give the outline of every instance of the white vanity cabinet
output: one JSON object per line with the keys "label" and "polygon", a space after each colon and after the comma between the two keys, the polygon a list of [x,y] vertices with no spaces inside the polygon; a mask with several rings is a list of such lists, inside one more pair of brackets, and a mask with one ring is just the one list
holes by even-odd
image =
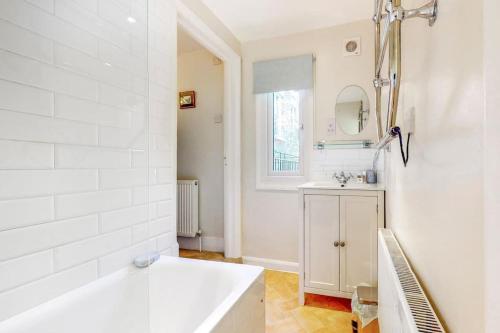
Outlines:
{"label": "white vanity cabinet", "polygon": [[335,183],[329,186],[312,183],[304,185],[299,188],[300,198],[300,219],[299,242],[300,280],[299,297],[302,305],[304,301],[304,293],[311,293],[350,298],[354,288],[359,285],[377,286],[377,228],[384,228],[384,191],[380,187],[368,185],[350,189],[341,189]]}

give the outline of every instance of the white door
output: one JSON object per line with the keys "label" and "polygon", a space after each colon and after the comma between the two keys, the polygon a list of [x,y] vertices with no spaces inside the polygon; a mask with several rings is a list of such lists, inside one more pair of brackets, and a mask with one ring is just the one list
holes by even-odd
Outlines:
{"label": "white door", "polygon": [[340,199],[340,290],[344,292],[353,292],[355,287],[359,285],[364,285],[377,286],[377,249],[378,201],[377,197],[347,196],[342,196]]}
{"label": "white door", "polygon": [[305,284],[307,287],[338,291],[339,289],[339,247],[335,247],[334,243],[339,241],[339,196],[315,195],[305,195],[305,202]]}

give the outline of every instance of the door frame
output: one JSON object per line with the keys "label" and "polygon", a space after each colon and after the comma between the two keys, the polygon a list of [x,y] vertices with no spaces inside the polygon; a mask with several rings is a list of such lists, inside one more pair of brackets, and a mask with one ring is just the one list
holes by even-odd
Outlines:
{"label": "door frame", "polygon": [[483,136],[484,158],[483,183],[484,201],[484,242],[483,246],[484,260],[484,310],[485,332],[490,333],[497,332],[500,324],[498,313],[500,309],[500,300],[498,296],[500,292],[500,286],[498,282],[500,278],[500,264],[498,257],[500,246],[498,239],[500,232],[500,224],[498,218],[500,211],[500,195],[498,188],[500,181],[498,177],[490,177],[491,172],[496,173],[500,167],[499,147],[500,141],[500,114],[498,110],[500,99],[500,93],[498,92],[500,67],[498,61],[500,54],[500,43],[496,35],[500,25],[496,14],[500,9],[500,3],[496,0],[485,0],[483,7],[483,42],[484,104],[484,111],[483,124],[484,132]]}
{"label": "door frame", "polygon": [[[242,257],[241,242],[241,136],[241,57],[200,18],[181,1],[176,0],[177,14],[177,23],[195,40],[224,62],[224,255],[229,258],[238,258]],[[177,127],[175,133],[177,141]]]}

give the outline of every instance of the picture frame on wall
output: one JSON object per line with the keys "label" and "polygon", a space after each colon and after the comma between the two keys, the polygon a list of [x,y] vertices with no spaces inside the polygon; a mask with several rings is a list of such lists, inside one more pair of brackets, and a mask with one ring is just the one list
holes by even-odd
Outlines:
{"label": "picture frame on wall", "polygon": [[179,104],[181,109],[195,108],[196,106],[196,95],[195,91],[185,91],[179,93]]}

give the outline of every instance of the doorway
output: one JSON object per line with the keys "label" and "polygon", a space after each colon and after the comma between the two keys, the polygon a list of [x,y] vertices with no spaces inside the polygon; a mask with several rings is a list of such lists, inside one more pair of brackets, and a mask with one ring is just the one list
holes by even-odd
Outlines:
{"label": "doorway", "polygon": [[[223,126],[223,140],[224,144],[223,153],[223,193],[223,243],[225,258],[238,258],[242,256],[241,251],[241,168],[240,135],[241,83],[241,57],[219,37],[194,13],[181,2],[177,2],[178,26],[192,39],[221,61],[224,69],[223,106],[222,118]],[[219,120],[213,119],[214,122]]]}
{"label": "doorway", "polygon": [[178,242],[181,249],[195,250],[215,252],[224,252],[224,123],[223,119],[224,105],[224,63],[190,36],[182,27],[178,27],[177,78],[179,97],[179,106],[177,116],[177,144],[178,218],[184,222],[178,224]]}

